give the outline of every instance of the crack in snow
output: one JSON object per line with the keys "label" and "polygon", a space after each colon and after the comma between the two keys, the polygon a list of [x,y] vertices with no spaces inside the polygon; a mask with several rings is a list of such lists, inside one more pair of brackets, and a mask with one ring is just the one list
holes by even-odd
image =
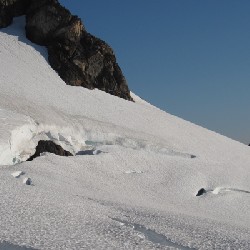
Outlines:
{"label": "crack in snow", "polygon": [[36,146],[40,140],[50,140],[64,149],[68,151],[73,155],[97,155],[101,153],[108,153],[97,148],[101,146],[119,146],[135,150],[144,150],[153,153],[176,157],[187,158],[192,159],[197,157],[192,154],[180,152],[170,149],[161,144],[153,143],[149,141],[126,137],[111,133],[100,133],[100,131],[88,130],[71,127],[60,127],[53,125],[40,124],[29,117],[26,117],[26,122],[11,131],[11,135],[8,141],[8,151],[6,154],[12,159],[4,159],[4,163],[0,156],[0,164],[6,165],[5,164],[14,165],[18,163],[26,161],[35,152]]}

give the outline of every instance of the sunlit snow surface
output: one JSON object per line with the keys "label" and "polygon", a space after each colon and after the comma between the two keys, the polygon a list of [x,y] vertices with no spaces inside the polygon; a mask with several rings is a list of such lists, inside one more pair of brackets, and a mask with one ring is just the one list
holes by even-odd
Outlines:
{"label": "sunlit snow surface", "polygon": [[[164,112],[133,95],[135,103],[123,100],[100,91],[68,86],[58,76],[47,63],[45,49],[33,45],[24,38],[23,18],[15,19],[15,25],[0,31],[0,166],[0,247],[7,242],[13,245],[30,247],[36,249],[164,249],[174,248],[185,249],[250,249],[250,147],[200,127]],[[31,162],[25,162],[35,151],[36,144],[41,139],[52,140],[76,156],[70,157],[61,157],[50,154],[45,154]],[[209,191],[203,195],[196,198],[197,193],[202,187]],[[31,178],[31,185],[25,185],[24,178]]]}

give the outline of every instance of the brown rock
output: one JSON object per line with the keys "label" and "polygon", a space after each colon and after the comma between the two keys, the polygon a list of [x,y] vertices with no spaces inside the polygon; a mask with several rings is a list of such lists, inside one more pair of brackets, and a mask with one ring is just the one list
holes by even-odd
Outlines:
{"label": "brown rock", "polygon": [[32,0],[30,7],[27,13],[26,35],[32,41],[41,45],[46,45],[48,48],[49,58],[49,62],[53,69],[57,71],[61,78],[69,85],[85,87],[91,89],[97,88],[106,92],[123,98],[128,100],[132,100],[128,86],[120,68],[117,63],[112,49],[103,41],[86,32],[81,20],[77,17],[71,15],[69,11],[60,5],[57,0],[44,0],[38,3],[34,0]]}
{"label": "brown rock", "polygon": [[38,145],[37,145],[35,154],[30,157],[27,161],[31,161],[35,158],[39,157],[41,153],[45,153],[46,152],[55,154],[61,156],[71,156],[73,155],[69,152],[65,150],[59,145],[56,144],[52,141],[44,141],[42,140],[38,142]]}
{"label": "brown rock", "polygon": [[71,15],[69,11],[59,4],[58,0],[0,0],[0,27],[5,27],[11,23],[14,16],[26,14],[26,35],[29,40],[40,45],[47,46],[49,55],[48,59],[51,66],[68,85],[85,87],[91,89],[97,88],[113,95],[132,101],[127,83],[117,62],[113,50],[103,41],[88,33],[85,29],[80,19],[76,16]]}

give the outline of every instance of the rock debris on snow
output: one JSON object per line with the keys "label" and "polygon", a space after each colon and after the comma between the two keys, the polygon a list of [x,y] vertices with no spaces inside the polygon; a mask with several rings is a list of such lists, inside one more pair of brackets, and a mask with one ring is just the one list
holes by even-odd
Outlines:
{"label": "rock debris on snow", "polygon": [[31,182],[31,178],[24,178],[23,181],[23,183],[27,185],[31,185],[32,181]]}

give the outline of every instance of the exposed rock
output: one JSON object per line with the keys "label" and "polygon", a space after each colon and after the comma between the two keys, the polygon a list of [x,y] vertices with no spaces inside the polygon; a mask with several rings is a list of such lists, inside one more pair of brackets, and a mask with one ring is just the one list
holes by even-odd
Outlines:
{"label": "exposed rock", "polygon": [[[69,11],[64,8],[59,4],[57,0],[42,0],[38,1],[36,0],[32,0],[26,14],[26,35],[28,39],[35,43],[42,45],[48,45],[53,42],[53,38],[58,38],[59,34],[57,33],[65,33],[70,23],[73,18]],[[64,32],[59,32],[64,28]],[[61,40],[65,40],[64,36]]]}
{"label": "exposed rock", "polygon": [[46,152],[55,154],[61,156],[74,156],[68,151],[64,150],[61,146],[56,144],[52,141],[46,141],[42,140],[38,142],[38,145],[37,145],[35,154],[30,157],[27,161],[32,161],[34,158],[39,157],[41,153],[45,153]]}
{"label": "exposed rock", "polygon": [[2,5],[0,7],[0,27],[2,28],[6,27],[11,24],[13,18],[9,10],[9,8]]}
{"label": "exposed rock", "polygon": [[57,0],[45,0],[37,2],[33,0],[27,12],[27,16],[26,33],[28,38],[32,41],[41,45],[48,46],[49,62],[54,70],[55,69],[64,81],[69,85],[85,87],[91,89],[96,88],[128,100],[132,100],[126,81],[119,66],[118,65],[114,54],[111,48],[103,41],[86,32],[81,20],[76,16],[72,16],[70,12],[59,4]]}
{"label": "exposed rock", "polygon": [[0,0],[0,28],[3,28],[9,26],[12,22],[14,17],[18,16],[23,15],[25,14],[30,0]]}
{"label": "exposed rock", "polygon": [[11,23],[14,16],[26,14],[26,35],[29,40],[40,45],[47,46],[49,57],[49,62],[53,69],[57,71],[60,77],[69,85],[85,87],[91,89],[97,88],[113,95],[132,101],[127,83],[117,62],[113,50],[103,41],[88,33],[85,29],[81,21],[78,17],[73,15],[56,0],[0,0],[0,27],[6,27]]}
{"label": "exposed rock", "polygon": [[206,193],[206,190],[203,188],[201,188],[196,195],[196,196],[200,196]]}
{"label": "exposed rock", "polygon": [[23,184],[30,185],[32,184],[31,178],[24,178],[23,180]]}

